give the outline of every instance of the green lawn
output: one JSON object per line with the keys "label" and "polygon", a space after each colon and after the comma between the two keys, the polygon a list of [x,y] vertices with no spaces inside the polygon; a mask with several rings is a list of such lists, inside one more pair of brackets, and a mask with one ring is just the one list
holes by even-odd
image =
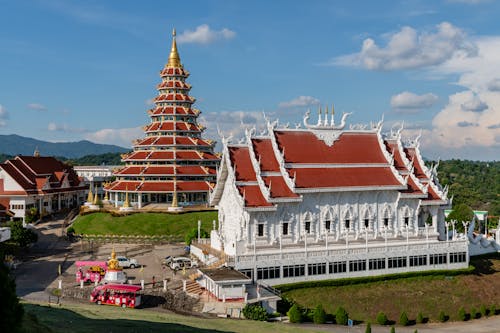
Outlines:
{"label": "green lawn", "polygon": [[26,314],[24,322],[25,332],[37,332],[42,331],[48,333],[67,332],[82,333],[89,332],[93,333],[116,332],[122,333],[137,332],[199,332],[203,333],[214,332],[251,332],[268,333],[283,332],[288,333],[305,332],[313,332],[290,324],[261,322],[245,320],[223,319],[210,319],[187,316],[164,312],[140,309],[124,309],[111,306],[99,306],[92,304],[82,304],[74,305],[66,304],[60,307],[51,307],[27,303],[24,304]]}
{"label": "green lawn", "polygon": [[334,287],[321,287],[297,289],[285,292],[285,296],[294,300],[303,307],[312,308],[321,303],[327,313],[334,313],[338,306],[343,306],[349,313],[350,317],[357,320],[374,322],[378,311],[386,313],[389,319],[397,321],[402,311],[406,311],[410,319],[414,321],[419,311],[432,321],[437,321],[438,314],[441,310],[453,320],[458,320],[458,310],[462,305],[468,313],[472,306],[479,310],[481,304],[489,308],[492,305],[500,306],[500,258],[497,256],[493,258],[475,258],[470,261],[477,268],[473,274],[454,276],[423,276],[353,285],[349,285]]}
{"label": "green lawn", "polygon": [[78,216],[73,225],[76,234],[97,235],[170,235],[182,237],[190,230],[197,227],[197,220],[202,220],[202,228],[208,232],[212,229],[212,221],[217,219],[217,211],[207,211],[205,212],[191,212],[180,214],[152,213],[140,213],[123,216],[115,217],[108,213],[94,213],[81,216]]}

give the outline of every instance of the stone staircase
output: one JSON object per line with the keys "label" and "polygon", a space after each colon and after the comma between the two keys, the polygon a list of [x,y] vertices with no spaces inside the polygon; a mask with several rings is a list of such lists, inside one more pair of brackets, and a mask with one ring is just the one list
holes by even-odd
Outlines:
{"label": "stone staircase", "polygon": [[190,280],[186,282],[186,293],[190,295],[195,295],[200,296],[203,294],[204,290],[197,282]]}

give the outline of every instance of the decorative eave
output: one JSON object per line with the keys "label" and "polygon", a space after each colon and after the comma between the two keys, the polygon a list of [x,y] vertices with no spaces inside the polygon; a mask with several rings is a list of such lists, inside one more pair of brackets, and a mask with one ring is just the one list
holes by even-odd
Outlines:
{"label": "decorative eave", "polygon": [[424,162],[419,149],[420,144],[421,132],[420,133],[420,134],[412,140],[408,140],[404,143],[403,147],[408,148],[413,148],[415,152],[415,156],[417,159],[417,163],[421,166],[422,170],[426,176],[430,181],[431,177],[431,172],[427,167]]}
{"label": "decorative eave", "polygon": [[274,132],[274,130],[278,123],[278,119],[272,123],[269,121],[267,121],[267,125],[268,135],[270,137],[273,150],[275,156],[278,162],[280,172],[286,184],[292,192],[295,192],[295,179],[290,178],[287,171],[285,167],[284,153],[282,154],[278,146]]}
{"label": "decorative eave", "polygon": [[395,178],[402,184],[407,185],[407,179],[404,179],[395,167],[394,164],[394,153],[390,154],[389,153],[386,148],[384,142],[383,138],[381,134],[381,130],[383,125],[383,116],[382,118],[377,124],[377,125],[372,124],[372,128],[376,130],[376,135],[378,140],[379,146],[380,151],[382,152],[387,161],[391,171]]}

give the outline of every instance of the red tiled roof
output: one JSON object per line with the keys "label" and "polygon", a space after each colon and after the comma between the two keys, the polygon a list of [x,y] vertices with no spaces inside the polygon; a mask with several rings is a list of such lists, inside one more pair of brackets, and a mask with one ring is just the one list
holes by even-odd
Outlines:
{"label": "red tiled roof", "polygon": [[278,130],[274,132],[281,151],[284,151],[285,161],[289,163],[388,163],[381,149],[376,133],[342,133],[337,141],[331,146],[326,145],[323,141],[317,138],[313,133],[304,131],[280,131]]}
{"label": "red tiled roof", "polygon": [[402,184],[397,180],[389,167],[351,167],[347,168],[296,168],[287,170],[292,179],[296,174],[296,187],[301,188],[324,188],[347,187],[390,186],[402,186]]}
{"label": "red tiled roof", "polygon": [[262,178],[268,188],[271,184],[271,197],[274,198],[283,198],[287,197],[292,198],[296,198],[300,196],[290,190],[282,176],[267,176]]}
{"label": "red tiled roof", "polygon": [[[173,189],[174,181],[147,181],[143,182],[137,181],[126,181],[118,180],[111,184],[108,188],[108,190],[113,191],[147,192],[174,192],[174,187]],[[188,192],[207,191],[211,188],[208,183],[203,181],[176,181],[177,191]]]}
{"label": "red tiled roof", "polygon": [[417,153],[415,148],[404,148],[405,152],[407,156],[410,161],[413,159],[414,173],[416,177],[420,179],[424,178],[428,178],[424,171],[423,167],[420,165],[419,160],[416,155]]}
{"label": "red tiled roof", "polygon": [[[15,158],[8,160],[0,166],[7,173],[22,187],[24,191],[32,193],[41,192],[69,191],[81,189],[80,180],[73,168],[52,157],[16,156]],[[66,179],[68,180],[69,188],[60,188]],[[42,190],[43,187],[47,185],[48,181],[51,189]],[[9,193],[13,191],[5,188],[3,190]]]}
{"label": "red tiled roof", "polygon": [[166,94],[161,94],[157,96],[154,100],[155,102],[170,101],[175,101],[186,102],[190,103],[195,101],[195,99],[189,95],[177,93],[168,93]]}
{"label": "red tiled roof", "polygon": [[195,115],[195,113],[192,109],[180,106],[169,106],[161,107],[163,106],[158,106],[158,107],[152,110],[151,110],[153,115],[173,115],[175,110],[175,114],[182,115]]}
{"label": "red tiled roof", "polygon": [[428,195],[426,199],[423,200],[428,201],[432,201],[437,200],[439,201],[443,199],[436,193],[432,187],[433,186],[429,186],[428,189]]}
{"label": "red tiled roof", "polygon": [[272,146],[271,139],[252,139],[252,143],[254,151],[256,155],[256,159],[259,160],[260,158],[260,167],[261,171],[274,171],[279,172],[279,165],[274,153]]}
{"label": "red tiled roof", "polygon": [[268,207],[273,205],[266,200],[260,190],[259,185],[251,185],[249,186],[237,186],[238,190],[240,194],[244,199],[245,207]]}
{"label": "red tiled roof", "polygon": [[188,70],[187,72],[184,68],[176,67],[166,67],[159,73],[163,76],[164,75],[172,75],[187,76],[189,75]]}
{"label": "red tiled roof", "polygon": [[[198,132],[201,130],[200,129],[197,125],[185,122],[173,121],[165,121],[163,122],[155,122],[147,126],[145,130],[146,132],[159,131],[185,131]],[[174,127],[174,123],[175,125],[175,130]]]}
{"label": "red tiled roof", "polygon": [[252,165],[250,157],[249,148],[245,147],[229,147],[229,151],[231,163],[236,172],[236,181],[256,181],[256,175]]}
{"label": "red tiled roof", "polygon": [[423,196],[423,193],[416,184],[412,178],[413,177],[409,177],[408,180],[408,188],[405,190],[399,191],[403,193],[404,193],[420,195],[422,194]]}
{"label": "red tiled roof", "polygon": [[398,145],[397,142],[390,142],[386,141],[384,142],[387,148],[387,151],[394,154],[394,167],[399,171],[407,171],[407,167],[404,163],[402,155]]}
{"label": "red tiled roof", "polygon": [[142,160],[146,159],[146,158],[150,152],[148,151],[134,151],[124,158],[124,160]]}
{"label": "red tiled roof", "polygon": [[164,81],[157,85],[157,89],[172,88],[186,89],[190,89],[191,87],[188,83],[178,80],[167,80],[169,81]]}

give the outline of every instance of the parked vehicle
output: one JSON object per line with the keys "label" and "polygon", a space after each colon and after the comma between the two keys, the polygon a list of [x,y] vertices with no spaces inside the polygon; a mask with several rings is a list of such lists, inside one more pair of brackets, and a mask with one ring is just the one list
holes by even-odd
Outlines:
{"label": "parked vehicle", "polygon": [[169,260],[167,264],[171,269],[176,270],[182,269],[184,268],[188,269],[194,267],[198,265],[196,261],[191,260],[190,258],[184,257],[174,257]]}
{"label": "parked vehicle", "polygon": [[87,282],[100,282],[104,276],[107,270],[107,266],[106,262],[102,261],[77,261],[76,264],[77,269],[76,276],[76,282],[80,283],[80,281]]}
{"label": "parked vehicle", "polygon": [[141,296],[140,292],[141,288],[140,286],[121,284],[109,284],[105,285],[101,285],[94,288],[90,296],[90,301],[99,305],[104,304],[117,306],[134,308],[138,307],[141,303]]}
{"label": "parked vehicle", "polygon": [[[120,267],[127,268],[134,268],[139,267],[139,265],[136,259],[132,259],[124,256],[117,256],[116,259],[118,260],[119,264]],[[112,258],[108,257],[108,261],[109,260]]]}

